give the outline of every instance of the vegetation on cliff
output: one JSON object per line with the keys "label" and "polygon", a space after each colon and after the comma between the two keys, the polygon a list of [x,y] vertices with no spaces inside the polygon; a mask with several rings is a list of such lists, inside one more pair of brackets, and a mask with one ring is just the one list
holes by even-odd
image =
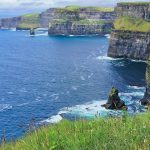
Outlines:
{"label": "vegetation on cliff", "polygon": [[86,120],[74,121],[76,122],[65,121],[65,120],[58,124],[54,125],[47,126],[30,133],[25,137],[15,142],[7,143],[1,143],[0,149],[5,150],[43,150],[82,150],[84,149],[89,150],[96,149],[94,150],[107,149],[115,150],[118,149],[141,149],[145,150],[150,148],[150,142],[149,144],[150,136],[150,126],[149,124],[150,114],[149,112],[145,114],[129,117],[126,114],[122,117],[106,119],[97,119],[88,121]]}
{"label": "vegetation on cliff", "polygon": [[35,28],[39,27],[39,14],[35,13],[31,13],[33,14],[27,14],[23,16],[22,15],[22,20],[18,27],[19,28],[26,29]]}
{"label": "vegetation on cliff", "polygon": [[94,19],[86,19],[74,20],[60,19],[56,19],[54,20],[53,20],[52,24],[64,24],[69,22],[73,24],[74,25],[103,25],[110,22],[107,21]]}
{"label": "vegetation on cliff", "polygon": [[114,10],[114,8],[104,7],[96,7],[92,6],[94,7],[90,6],[92,7],[88,6],[90,7],[79,6],[75,6],[71,5],[73,6],[68,6],[64,8],[57,9],[57,12],[63,12],[67,11],[74,12],[79,12],[83,9],[87,9],[92,12],[92,11],[107,12],[113,12]]}
{"label": "vegetation on cliff", "polygon": [[115,29],[120,30],[125,30],[136,31],[145,32],[149,32],[150,30],[150,22],[139,18],[138,20],[138,18],[134,18],[126,16],[123,16],[121,17],[115,21],[114,25]]}
{"label": "vegetation on cliff", "polygon": [[150,2],[121,2],[118,4],[125,5],[146,5],[150,4]]}

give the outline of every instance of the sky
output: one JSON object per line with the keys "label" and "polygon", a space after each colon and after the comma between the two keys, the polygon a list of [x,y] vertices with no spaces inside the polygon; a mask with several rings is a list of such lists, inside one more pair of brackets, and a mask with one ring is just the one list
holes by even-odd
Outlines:
{"label": "sky", "polygon": [[[34,12],[40,12],[51,7],[62,7],[70,5],[75,5],[92,6],[100,6],[111,7],[115,6],[117,2],[128,1],[138,1],[136,0],[0,0],[0,17],[7,17],[16,16],[27,13]],[[142,1],[150,1],[150,0],[139,0]]]}

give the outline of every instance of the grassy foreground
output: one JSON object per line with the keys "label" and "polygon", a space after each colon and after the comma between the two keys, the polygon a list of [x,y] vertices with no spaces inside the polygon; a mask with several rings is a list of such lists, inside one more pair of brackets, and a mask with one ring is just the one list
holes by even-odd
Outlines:
{"label": "grassy foreground", "polygon": [[83,120],[74,122],[70,122],[65,120],[60,123],[55,125],[51,125],[47,127],[44,127],[33,132],[28,134],[27,136],[15,142],[7,143],[3,143],[0,147],[1,150],[131,150],[146,150],[150,149],[150,113],[146,113],[138,116],[130,117],[125,116],[121,118],[99,119],[88,121]]}

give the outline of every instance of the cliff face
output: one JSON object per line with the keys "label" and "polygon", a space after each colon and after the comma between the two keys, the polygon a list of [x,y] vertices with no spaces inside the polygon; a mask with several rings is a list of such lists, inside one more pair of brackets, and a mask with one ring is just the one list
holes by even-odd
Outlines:
{"label": "cliff face", "polygon": [[78,20],[83,19],[81,20],[88,19],[92,19],[112,21],[115,20],[116,16],[117,15],[113,12],[112,11],[108,12],[98,11],[94,10],[90,11],[92,10],[88,8],[82,8],[77,11],[75,10],[73,11],[65,9],[57,8],[51,8],[47,10],[46,11],[41,13],[40,16],[40,23],[42,27],[47,27],[49,26],[49,22],[51,22],[56,19],[60,19],[71,20],[69,21],[74,20]]}
{"label": "cliff face", "polygon": [[146,76],[146,91],[144,97],[141,101],[141,104],[144,105],[150,105],[150,56],[147,63]]}
{"label": "cliff face", "polygon": [[101,25],[99,24],[91,25],[93,24],[75,24],[72,22],[65,22],[67,23],[56,24],[58,23],[51,24],[50,28],[49,29],[49,34],[52,35],[57,35],[62,34],[67,35],[71,34],[69,35],[84,35],[101,34],[105,34],[110,33],[110,31],[112,27],[112,23],[102,24]]}
{"label": "cliff face", "polygon": [[0,27],[7,28],[14,28],[18,26],[22,19],[21,17],[14,17],[12,18],[0,19]]}
{"label": "cliff face", "polygon": [[147,60],[148,57],[150,52],[150,32],[138,32],[126,31],[114,30],[111,34],[110,45],[108,51],[108,56],[113,57],[119,57],[130,58],[134,59]]}
{"label": "cliff face", "polygon": [[112,31],[110,41],[108,52],[108,56],[113,57],[120,57],[136,59],[147,60],[148,57],[150,52],[150,23],[148,19],[150,18],[150,3],[133,3],[129,4],[125,3],[120,3],[122,4],[118,4],[115,10],[119,18],[116,20],[114,24],[115,30]]}
{"label": "cliff face", "polygon": [[[81,8],[71,10],[67,8],[63,8],[63,9],[58,8],[54,10],[50,9],[45,12],[41,14],[41,23],[43,27],[47,27],[49,23],[49,34],[52,35],[56,35],[63,34],[67,35],[71,34],[76,35],[82,35],[97,34],[101,34],[110,33],[113,26],[113,21],[115,20],[116,16],[115,12],[113,11],[103,10],[96,8],[88,7],[90,8]],[[50,20],[45,22],[45,19],[42,18],[48,18],[48,17],[50,14],[48,13],[51,13],[51,19]],[[52,11],[53,13],[50,12]]]}
{"label": "cliff face", "polygon": [[128,16],[136,18],[149,19],[150,19],[150,3],[119,3],[115,9],[115,10],[117,14],[117,16]]}

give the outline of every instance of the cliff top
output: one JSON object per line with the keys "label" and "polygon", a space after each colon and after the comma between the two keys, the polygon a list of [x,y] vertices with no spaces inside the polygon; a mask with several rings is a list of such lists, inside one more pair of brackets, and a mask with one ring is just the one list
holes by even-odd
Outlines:
{"label": "cliff top", "polygon": [[22,20],[18,27],[19,28],[35,28],[39,27],[39,14],[37,13],[30,13],[32,14],[27,14],[22,16]]}
{"label": "cliff top", "polygon": [[139,6],[144,5],[146,5],[144,6],[150,5],[150,2],[121,2],[116,4],[118,5],[116,6],[123,6],[128,5],[133,6],[131,5],[135,6],[138,5],[136,6],[141,5]]}
{"label": "cliff top", "polygon": [[73,6],[67,6],[64,8],[57,8],[57,10],[63,11],[67,11],[78,12],[84,10],[90,11],[105,12],[110,12],[114,11],[114,8],[105,7],[101,7],[87,6],[77,6],[71,5]]}
{"label": "cliff top", "polygon": [[114,26],[116,30],[126,30],[135,31],[146,32],[150,32],[150,22],[139,18],[134,18],[126,16],[123,16],[121,17],[115,21]]}

